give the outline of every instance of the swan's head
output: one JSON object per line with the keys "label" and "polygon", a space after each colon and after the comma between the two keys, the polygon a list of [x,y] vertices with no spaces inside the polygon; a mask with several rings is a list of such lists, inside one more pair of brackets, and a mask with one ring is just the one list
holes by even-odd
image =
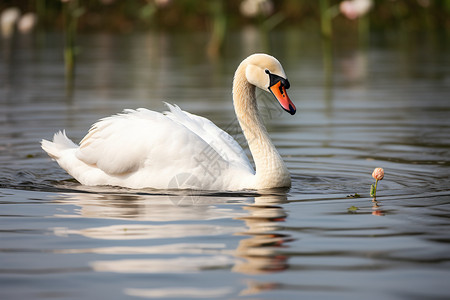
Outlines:
{"label": "swan's head", "polygon": [[283,109],[292,115],[296,113],[296,108],[285,91],[290,88],[290,84],[284,71],[281,65],[277,59],[267,54],[253,54],[246,59],[247,65],[245,73],[248,82],[264,90],[273,94],[280,104]]}

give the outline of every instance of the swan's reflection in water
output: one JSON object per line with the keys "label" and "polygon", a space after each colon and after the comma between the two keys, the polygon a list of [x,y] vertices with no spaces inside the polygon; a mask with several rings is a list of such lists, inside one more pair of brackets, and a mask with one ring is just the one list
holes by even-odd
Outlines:
{"label": "swan's reflection in water", "polygon": [[218,205],[237,202],[244,203],[251,200],[246,197],[229,197],[186,195],[119,194],[112,194],[70,193],[66,193],[57,201],[62,203],[75,205],[81,208],[73,217],[94,218],[128,219],[136,221],[146,221],[165,222],[189,220],[208,220],[235,217],[240,214],[225,207],[219,207]]}
{"label": "swan's reflection in water", "polygon": [[[66,214],[67,217],[74,217],[102,219],[116,219],[118,224],[79,229],[55,228],[54,233],[60,236],[80,235],[94,240],[95,247],[90,248],[57,250],[58,253],[92,253],[104,255],[101,260],[92,261],[88,263],[94,271],[127,274],[168,274],[197,273],[210,270],[228,270],[244,274],[262,274],[282,271],[288,269],[288,258],[280,249],[287,247],[292,238],[283,231],[283,223],[288,215],[281,205],[287,202],[286,194],[257,196],[250,197],[246,195],[205,195],[195,198],[195,202],[185,196],[147,195],[94,194],[88,193],[72,193],[64,195],[56,201],[78,206],[75,214]],[[235,287],[227,285],[215,289],[194,287],[184,288],[179,287],[143,289],[124,289],[125,293],[149,298],[174,297],[178,294],[191,294],[197,297],[207,297],[222,291],[225,296],[233,292],[244,294],[252,294],[270,288],[276,288],[276,284],[268,283],[258,283],[253,280],[248,282],[244,291],[237,291]],[[245,237],[238,242],[238,246],[227,246],[240,236]],[[128,257],[124,259],[111,259],[111,255],[119,255]],[[108,240],[107,247],[100,245],[106,245],[102,240]]]}
{"label": "swan's reflection in water", "polygon": [[277,205],[287,201],[286,196],[263,196],[255,198],[254,204],[243,207],[250,213],[248,215],[236,218],[245,221],[247,228],[245,231],[237,233],[250,237],[240,241],[235,253],[237,257],[246,259],[239,262],[233,267],[233,271],[251,274],[257,274],[280,271],[287,269],[287,263],[288,257],[280,252],[279,249],[287,247],[286,243],[293,240],[290,236],[280,232],[283,230],[283,222],[287,216],[286,212],[281,206]]}

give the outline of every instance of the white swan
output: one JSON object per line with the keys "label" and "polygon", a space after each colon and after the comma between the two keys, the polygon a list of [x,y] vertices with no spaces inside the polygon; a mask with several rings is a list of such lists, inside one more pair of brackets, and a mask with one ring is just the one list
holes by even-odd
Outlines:
{"label": "white swan", "polygon": [[233,103],[238,120],[246,138],[255,163],[256,173],[242,149],[232,137],[205,118],[182,111],[179,107],[167,104],[171,112],[160,113],[141,108],[136,110],[126,110],[122,113],[102,119],[94,124],[78,146],[65,136],[65,131],[54,134],[53,142],[42,140],[42,147],[61,167],[82,184],[87,185],[109,185],[133,188],[220,190],[224,191],[253,190],[280,187],[290,187],[291,181],[287,168],[268,135],[258,111],[255,93],[255,86],[272,93],[284,109],[292,115],[297,111],[286,93],[289,84],[282,66],[274,57],[264,54],[254,54],[245,59],[236,70],[233,83]]}

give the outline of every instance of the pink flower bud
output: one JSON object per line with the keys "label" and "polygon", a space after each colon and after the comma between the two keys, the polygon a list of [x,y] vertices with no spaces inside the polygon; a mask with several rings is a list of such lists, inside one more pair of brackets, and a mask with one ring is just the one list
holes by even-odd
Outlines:
{"label": "pink flower bud", "polygon": [[375,168],[372,174],[372,177],[377,180],[382,180],[384,177],[384,172],[383,168]]}

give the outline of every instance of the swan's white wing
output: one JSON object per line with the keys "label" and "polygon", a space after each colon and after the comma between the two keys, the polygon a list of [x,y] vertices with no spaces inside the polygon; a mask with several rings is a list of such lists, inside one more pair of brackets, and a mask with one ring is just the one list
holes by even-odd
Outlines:
{"label": "swan's white wing", "polygon": [[80,143],[80,146],[76,153],[77,158],[90,165],[94,165],[106,173],[117,175],[131,173],[153,164],[156,168],[161,167],[164,160],[168,168],[183,166],[187,168],[193,167],[185,164],[177,164],[181,158],[194,155],[196,150],[207,147],[206,143],[184,127],[174,122],[162,114],[145,109],[125,110],[124,113],[102,119],[93,125],[87,134]]}
{"label": "swan's white wing", "polygon": [[[216,189],[241,189],[250,186],[253,179],[254,172],[247,158],[242,159],[232,150],[234,146],[229,146],[220,138],[213,139],[212,136],[225,136],[222,131],[206,119],[185,113],[179,109],[175,112],[185,118],[183,122],[172,113],[165,115],[145,109],[131,110],[126,110],[121,114],[105,118],[95,123],[80,143],[80,147],[74,150],[75,157],[81,164],[74,162],[68,157],[69,162],[57,161],[73,176],[83,184],[92,185],[99,185],[103,184],[125,186],[135,188],[151,187],[156,188],[181,188],[179,181],[184,181],[183,176],[188,175],[189,179],[184,183],[183,188]],[[176,185],[171,184],[175,179]],[[228,150],[221,151],[221,147]]]}
{"label": "swan's white wing", "polygon": [[182,110],[177,106],[166,103],[170,110],[170,112],[164,113],[172,120],[186,127],[200,137],[206,142],[226,161],[250,173],[255,174],[254,170],[243,149],[229,134],[218,127],[212,122],[204,117],[198,116]]}

